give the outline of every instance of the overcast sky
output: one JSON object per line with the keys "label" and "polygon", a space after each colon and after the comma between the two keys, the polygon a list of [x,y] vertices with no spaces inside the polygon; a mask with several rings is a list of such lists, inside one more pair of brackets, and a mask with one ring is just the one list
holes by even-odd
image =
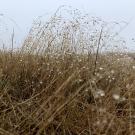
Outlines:
{"label": "overcast sky", "polygon": [[[54,12],[59,6],[64,5],[68,5],[74,7],[72,8],[77,8],[85,12],[95,16],[100,17],[107,21],[116,21],[118,22],[125,21],[129,22],[129,24],[125,29],[122,34],[124,37],[129,38],[135,37],[135,0],[0,0],[0,13],[5,15],[9,21],[10,22],[12,18],[17,24],[19,28],[18,29],[18,38],[19,36],[23,38],[29,30],[34,19],[41,15]],[[13,26],[9,24],[10,29]],[[8,24],[8,21],[5,23]]]}

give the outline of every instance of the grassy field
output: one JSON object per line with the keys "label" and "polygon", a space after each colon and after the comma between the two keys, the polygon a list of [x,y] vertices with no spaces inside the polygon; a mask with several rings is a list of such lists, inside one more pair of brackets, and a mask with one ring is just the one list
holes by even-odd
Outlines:
{"label": "grassy field", "polygon": [[[122,43],[108,33],[106,26],[100,25],[102,23],[96,18],[96,20],[86,21],[89,17],[76,14],[73,14],[73,18],[66,20],[61,17],[61,15],[56,12],[47,23],[43,24],[40,22],[36,22],[31,30],[29,35],[20,49],[15,52],[13,48],[10,50],[1,50],[0,53],[0,135],[134,135],[135,133],[135,61],[125,53],[116,52],[116,47],[119,51],[119,46],[115,47],[109,45],[116,44],[120,44]],[[105,43],[109,43],[106,48]],[[109,48],[109,52],[105,50]],[[103,27],[96,27],[99,25]]]}

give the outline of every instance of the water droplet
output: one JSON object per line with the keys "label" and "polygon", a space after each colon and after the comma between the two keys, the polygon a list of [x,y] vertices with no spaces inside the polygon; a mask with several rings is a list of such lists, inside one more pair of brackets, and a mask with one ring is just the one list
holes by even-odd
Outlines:
{"label": "water droplet", "polygon": [[43,84],[43,82],[41,81],[38,83]]}
{"label": "water droplet", "polygon": [[88,92],[90,90],[86,89],[85,88],[85,92]]}
{"label": "water droplet", "polygon": [[119,100],[120,99],[120,95],[116,94],[113,94],[113,97],[115,100]]}
{"label": "water droplet", "polygon": [[103,70],[102,66],[101,68],[100,66],[99,70]]}
{"label": "water droplet", "polygon": [[116,72],[113,70],[111,70],[111,74],[114,74]]}
{"label": "water droplet", "polygon": [[135,66],[132,66],[133,69],[135,69]]}
{"label": "water droplet", "polygon": [[95,98],[104,97],[105,96],[105,92],[103,90],[99,89],[94,92],[94,96]]}

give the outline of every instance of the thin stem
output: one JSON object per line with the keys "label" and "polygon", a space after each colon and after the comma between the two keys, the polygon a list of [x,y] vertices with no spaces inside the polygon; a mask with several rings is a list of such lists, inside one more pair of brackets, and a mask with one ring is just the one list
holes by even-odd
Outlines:
{"label": "thin stem", "polygon": [[102,37],[103,29],[103,28],[102,26],[100,33],[97,46],[96,56],[94,66],[94,70],[93,74],[95,75],[95,72],[97,67],[97,63],[99,51],[99,49]]}

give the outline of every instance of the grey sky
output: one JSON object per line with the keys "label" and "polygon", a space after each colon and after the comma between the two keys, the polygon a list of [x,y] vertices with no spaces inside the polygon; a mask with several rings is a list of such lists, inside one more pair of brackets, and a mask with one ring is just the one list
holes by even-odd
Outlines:
{"label": "grey sky", "polygon": [[[107,21],[118,21],[118,22],[122,21],[126,21],[130,23],[127,27],[123,32],[122,35],[126,37],[126,38],[135,37],[135,0],[0,0],[0,13],[2,13],[11,18],[18,24],[21,29],[20,32],[20,37],[23,38],[26,34],[31,26],[32,23],[35,18],[43,14],[47,13],[51,13],[55,11],[59,6],[64,5],[69,5],[73,7],[73,8],[77,8],[83,11],[92,15],[100,17]],[[7,22],[6,22],[7,24],[9,23]]]}

